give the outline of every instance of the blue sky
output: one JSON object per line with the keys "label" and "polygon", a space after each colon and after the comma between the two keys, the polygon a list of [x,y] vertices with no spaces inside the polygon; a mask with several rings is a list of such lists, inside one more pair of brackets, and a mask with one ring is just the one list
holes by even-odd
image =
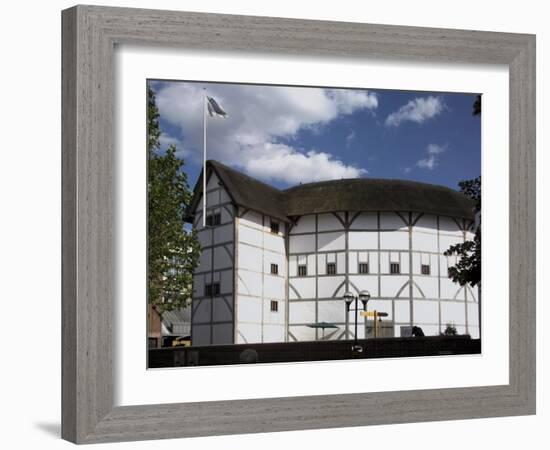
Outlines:
{"label": "blue sky", "polygon": [[160,114],[161,146],[176,145],[178,155],[184,159],[190,187],[194,186],[201,170],[203,135],[202,106],[203,88],[228,112],[228,118],[212,117],[207,118],[207,151],[209,159],[215,159],[279,188],[285,188],[301,183],[331,179],[364,177],[406,179],[444,185],[457,189],[458,181],[480,176],[481,117],[471,115],[476,94],[469,94],[361,89],[333,89],[169,81],[148,81],[156,94]]}

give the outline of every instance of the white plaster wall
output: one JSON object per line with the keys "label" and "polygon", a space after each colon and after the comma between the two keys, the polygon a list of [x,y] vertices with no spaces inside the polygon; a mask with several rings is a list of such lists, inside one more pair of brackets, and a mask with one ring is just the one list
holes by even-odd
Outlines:
{"label": "white plaster wall", "polygon": [[249,323],[260,324],[263,316],[262,311],[262,299],[257,297],[252,297],[241,294],[239,294],[237,298],[237,315],[236,319],[238,324],[238,329],[241,330],[241,325],[244,323]]}
{"label": "white plaster wall", "polygon": [[202,250],[200,257],[200,261],[198,267],[196,268],[196,272],[204,272],[209,271],[211,270],[212,254],[212,250],[208,248]]}
{"label": "white plaster wall", "polygon": [[377,213],[368,212],[370,213],[361,213],[355,218],[350,227],[350,229],[355,230],[357,229],[376,230],[378,229],[378,217]]}
{"label": "white plaster wall", "polygon": [[[385,321],[394,321],[396,330],[402,325],[414,324],[422,327],[425,333],[433,327],[438,334],[444,321],[454,317],[454,324],[466,327],[466,308],[468,312],[468,332],[473,333],[477,328],[477,289],[462,289],[447,278],[447,267],[456,263],[456,257],[445,257],[441,255],[449,246],[472,236],[460,229],[456,221],[443,217],[412,214],[413,226],[410,234],[407,224],[409,213],[403,213],[361,213],[355,217],[347,235],[339,218],[344,221],[346,215],[342,213],[337,216],[333,214],[310,215],[299,218],[290,230],[287,262],[284,234],[285,224],[280,223],[281,232],[277,234],[270,233],[271,218],[248,210],[238,220],[238,241],[237,300],[240,306],[237,322],[254,326],[236,330],[251,343],[258,337],[266,342],[280,335],[281,330],[271,326],[286,328],[284,303],[287,297],[292,301],[289,307],[289,332],[295,324],[325,321],[333,323],[342,322],[344,313],[338,309],[343,293],[348,289],[355,291],[368,290],[372,297],[369,308],[382,308],[392,315]],[[215,265],[228,264],[230,259],[222,254],[223,248],[217,248],[215,255]],[[337,276],[326,276],[327,262],[336,262]],[[439,299],[455,300],[459,307],[451,306],[443,311]],[[358,262],[366,262],[369,266],[369,274],[358,274]],[[232,231],[231,227],[220,227],[219,242]],[[389,274],[392,261],[400,264],[400,274]],[[307,277],[298,277],[298,265],[307,265]],[[277,314],[270,311],[270,300],[279,301]],[[271,276],[271,263],[279,265],[279,276]],[[312,335],[311,330],[292,333],[296,338]],[[430,267],[430,275],[420,274],[423,263]],[[248,315],[241,310],[249,307],[255,310]],[[289,277],[287,295],[286,278],[287,263]],[[202,265],[207,268],[209,263],[206,258]],[[318,299],[317,306],[308,299]],[[257,297],[257,305],[249,300]],[[414,317],[409,316],[412,304]],[[256,337],[246,335],[246,329]],[[338,338],[339,332],[330,338]],[[350,212],[348,218],[356,216]],[[348,249],[346,262],[346,244]]]}
{"label": "white plaster wall", "polygon": [[338,288],[345,280],[345,276],[327,276],[323,277],[319,277],[317,282],[318,286],[318,290],[317,295],[318,298],[332,298],[335,292]]}
{"label": "white plaster wall", "polygon": [[315,320],[315,301],[299,300],[301,301],[293,301],[289,302],[289,315],[295,319],[291,323],[313,323]]}
{"label": "white plaster wall", "polygon": [[[197,204],[195,222],[195,227],[198,231],[198,236],[202,249],[200,262],[193,279],[192,322],[191,332],[193,345],[229,344],[233,342],[233,266],[234,238],[233,205],[223,205],[230,198],[216,175],[213,172],[208,181],[206,197],[207,203],[207,214],[219,213],[221,217],[221,225],[213,227],[203,227],[202,220],[202,201]],[[215,282],[220,283],[220,293],[225,295],[225,302],[221,297],[209,298],[203,298],[205,284]],[[222,322],[213,324],[212,322]]]}
{"label": "white plaster wall", "polygon": [[[233,320],[233,312],[231,307],[232,299],[228,298],[224,299],[219,297],[213,299],[212,303],[213,311],[213,320],[216,322],[223,322],[221,321],[230,322]],[[218,343],[220,342],[214,341]]]}
{"label": "white plaster wall", "polygon": [[371,231],[359,231],[355,232],[351,231],[353,232],[349,232],[349,249],[378,249],[378,237],[379,233]]}
{"label": "white plaster wall", "polygon": [[[237,314],[235,330],[235,342],[249,343],[262,342],[280,342],[286,340],[286,283],[287,263],[285,243],[286,224],[280,221],[253,211],[240,210],[241,216],[236,219],[238,240],[237,293],[236,297],[237,307]],[[279,222],[279,233],[271,233],[271,221]],[[278,264],[278,275],[271,275],[271,264]],[[271,311],[271,301],[278,301],[278,311]]]}
{"label": "white plaster wall", "polygon": [[441,304],[441,316],[442,324],[451,323],[464,326],[465,324],[465,307],[464,302],[460,301],[442,301]]}
{"label": "white plaster wall", "polygon": [[[438,245],[437,236],[433,233],[418,232],[415,230],[413,230],[412,237],[412,249],[415,251],[419,251],[438,252]],[[445,243],[443,240],[444,236],[440,236],[440,245],[439,243],[441,249],[446,249]]]}
{"label": "white plaster wall", "polygon": [[414,319],[415,323],[424,324],[439,324],[439,301],[417,300],[413,300],[413,309]]}
{"label": "white plaster wall", "polygon": [[[407,300],[395,300],[394,302],[395,320],[396,325],[400,323],[402,324],[409,325],[410,317],[410,302]],[[399,336],[399,334],[396,335]]]}
{"label": "white plaster wall", "polygon": [[[332,301],[320,301],[318,304],[318,321],[321,322],[336,323],[336,324],[345,322],[345,305],[343,300],[339,299]],[[331,331],[333,331],[327,328],[326,333]]]}
{"label": "white plaster wall", "polygon": [[322,232],[323,231],[332,231],[336,230],[339,231],[343,231],[344,227],[341,221],[343,219],[335,214],[318,214],[318,231]]}
{"label": "white plaster wall", "polygon": [[197,237],[201,246],[201,248],[212,245],[212,234],[210,230],[204,229],[198,230]]}
{"label": "white plaster wall", "polygon": [[345,250],[345,232],[328,232],[326,233],[319,233],[317,237],[318,243],[318,251],[326,251]]}
{"label": "white plaster wall", "polygon": [[[407,231],[408,228],[406,224],[403,220],[397,213],[393,212],[380,212],[380,229],[385,230],[400,230]],[[400,214],[405,218],[409,217],[407,212]]]}
{"label": "white plaster wall", "polygon": [[316,215],[305,215],[300,217],[294,225],[292,229],[290,234],[293,234],[309,232],[315,232],[315,227]]}
{"label": "white plaster wall", "polygon": [[[238,252],[238,263],[237,270],[244,269],[255,271],[261,271],[262,263],[262,249],[257,247],[253,247],[239,243]],[[240,229],[239,232],[240,235]]]}
{"label": "white plaster wall", "polygon": [[381,296],[378,292],[378,277],[375,275],[350,275],[349,280],[352,286],[352,291],[356,290],[353,287],[354,286],[358,292],[359,291],[366,290],[370,292],[372,296]]}
{"label": "white plaster wall", "polygon": [[285,242],[284,238],[280,234],[276,235],[268,231],[264,233],[264,248],[273,252],[278,252],[284,255],[285,251]]}
{"label": "white plaster wall", "polygon": [[244,295],[260,297],[262,296],[262,274],[258,272],[248,271],[250,270],[238,269],[237,283],[238,293]]}
{"label": "white plaster wall", "polygon": [[259,230],[263,231],[263,221],[262,214],[251,210],[249,210],[239,216],[239,226],[246,226],[259,229]]}
{"label": "white plaster wall", "polygon": [[278,272],[279,276],[283,277],[285,275],[286,259],[285,255],[282,253],[277,253],[270,251],[265,251],[263,260],[264,260],[263,270],[265,274],[270,274],[271,270],[271,264],[277,264],[278,268]]}
{"label": "white plaster wall", "polygon": [[216,173],[212,172],[208,178],[207,182],[207,186],[206,188],[207,192],[213,189],[216,189],[221,186],[221,184],[218,177],[217,177]]}
{"label": "white plaster wall", "polygon": [[289,299],[295,299],[302,298],[302,299],[315,297],[316,287],[315,278],[311,277],[302,277],[298,278],[289,278],[289,285],[291,285],[293,289],[289,289]]}
{"label": "white plaster wall", "polygon": [[264,275],[264,290],[263,294],[264,298],[272,299],[277,300],[284,300],[286,296],[285,289],[285,278],[281,276]]}
{"label": "white plaster wall", "polygon": [[418,275],[414,277],[414,281],[418,286],[423,293],[426,298],[434,299],[438,297],[438,278],[435,276]]}
{"label": "white plaster wall", "polygon": [[243,226],[245,225],[240,223],[238,236],[239,242],[250,244],[257,246],[261,246],[262,242],[262,233],[259,229],[253,228],[249,226]]}
{"label": "white plaster wall", "polygon": [[289,253],[294,254],[313,252],[315,251],[315,235],[298,235],[296,236],[290,235],[289,242]]}
{"label": "white plaster wall", "polygon": [[409,233],[401,231],[381,231],[380,234],[380,249],[398,249],[409,250]]}
{"label": "white plaster wall", "polygon": [[[212,299],[208,298],[204,298],[194,302],[193,307],[193,321],[199,323],[210,322],[211,313]],[[193,336],[193,340],[196,338]]]}
{"label": "white plaster wall", "polygon": [[229,268],[233,268],[233,253],[232,244],[225,244],[224,246],[218,247],[214,247],[214,254],[213,258],[214,264],[213,266],[214,270]]}
{"label": "white plaster wall", "polygon": [[225,323],[223,324],[214,324],[212,332],[212,341],[216,344],[229,344],[233,343],[233,327],[232,323]]}
{"label": "white plaster wall", "polygon": [[[477,292],[471,293],[469,289],[464,290],[447,278],[447,268],[455,264],[458,258],[441,256],[448,246],[472,237],[472,233],[461,230],[462,221],[428,214],[394,213],[351,213],[347,216],[354,219],[347,236],[349,290],[368,290],[373,297],[371,304],[376,301],[390,301],[384,307],[395,313],[396,325],[417,325],[422,327],[426,334],[439,334],[439,299],[457,299],[466,311],[466,302],[471,303],[468,310],[476,311]],[[300,219],[290,233],[289,250],[291,254],[289,265],[290,282],[302,298],[324,299],[342,295],[346,288],[346,284],[339,290],[340,283],[346,280],[345,267],[346,233],[337,217],[332,214],[320,214],[317,220],[317,227],[320,232],[315,236],[315,216],[311,215]],[[326,276],[326,262],[337,262],[337,277]],[[297,277],[297,264],[307,264],[308,279]],[[369,263],[369,275],[358,274],[358,262]],[[390,274],[390,265],[393,261],[400,264],[400,274]],[[301,320],[291,310],[289,318],[291,326]],[[318,243],[316,261],[311,260],[315,239]],[[421,265],[428,265],[431,271],[427,276],[421,273]],[[330,318],[330,309],[324,309],[323,319]],[[319,301],[316,320],[321,322]],[[290,298],[299,298],[291,289]],[[311,280],[317,269],[318,280]],[[413,318],[409,317],[411,305],[414,311]],[[409,232],[409,219],[414,223]],[[344,219],[346,214],[340,213],[339,218]],[[478,323],[469,320],[474,328]],[[306,233],[295,237],[292,233]],[[462,323],[465,327],[465,320],[458,316]]]}

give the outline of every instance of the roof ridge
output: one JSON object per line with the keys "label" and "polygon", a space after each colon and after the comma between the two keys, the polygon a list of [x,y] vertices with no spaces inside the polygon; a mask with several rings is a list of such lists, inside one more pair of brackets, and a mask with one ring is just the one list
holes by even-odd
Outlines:
{"label": "roof ridge", "polygon": [[277,192],[281,194],[285,192],[269,184],[251,176],[245,173],[235,169],[220,162],[216,160],[207,160],[207,164],[211,164],[215,167],[218,166],[235,174],[239,176],[244,177],[256,183],[260,184]]}
{"label": "roof ridge", "polygon": [[423,185],[429,187],[442,189],[460,193],[461,192],[450,187],[438,184],[420,181],[396,178],[379,178],[361,177],[359,178],[346,178],[326,180],[300,184],[298,185],[292,186],[282,191],[286,193],[287,192],[306,187],[322,186],[328,184],[335,184],[343,182],[378,182],[382,183],[389,182],[397,182],[406,184]]}

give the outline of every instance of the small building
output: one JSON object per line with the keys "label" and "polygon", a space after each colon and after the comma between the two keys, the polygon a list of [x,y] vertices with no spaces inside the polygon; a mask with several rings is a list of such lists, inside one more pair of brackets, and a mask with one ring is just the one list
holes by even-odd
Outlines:
{"label": "small building", "polygon": [[[202,177],[198,180],[189,210],[188,220],[197,231],[202,248],[201,261],[194,274],[194,292],[192,301],[191,332],[193,345],[303,341],[353,338],[354,326],[347,327],[344,293],[368,290],[371,295],[367,310],[386,313],[380,326],[386,336],[397,336],[414,326],[422,328],[425,335],[437,335],[445,330],[447,324],[452,324],[459,333],[479,337],[479,308],[477,288],[455,284],[448,276],[447,268],[456,264],[457,258],[442,255],[450,246],[473,238],[474,217],[473,203],[461,193],[446,187],[404,180],[362,178],[336,180],[303,184],[284,190],[280,190],[215,161],[208,161],[206,170],[207,184],[207,207],[206,228],[202,224]],[[372,336],[372,319],[360,317],[357,335],[361,338]],[[322,322],[336,325],[327,330],[321,329]],[[354,313],[350,312],[349,323],[354,325]]]}

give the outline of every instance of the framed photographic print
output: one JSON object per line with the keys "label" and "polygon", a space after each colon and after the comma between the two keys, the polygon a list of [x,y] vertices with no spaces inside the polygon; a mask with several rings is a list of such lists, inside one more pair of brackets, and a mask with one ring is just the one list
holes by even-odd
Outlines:
{"label": "framed photographic print", "polygon": [[[244,433],[525,414],[535,412],[535,238],[534,173],[535,131],[534,36],[527,35],[83,6],[63,11],[63,438],[80,443]],[[179,384],[194,387],[175,391],[169,387]]]}

